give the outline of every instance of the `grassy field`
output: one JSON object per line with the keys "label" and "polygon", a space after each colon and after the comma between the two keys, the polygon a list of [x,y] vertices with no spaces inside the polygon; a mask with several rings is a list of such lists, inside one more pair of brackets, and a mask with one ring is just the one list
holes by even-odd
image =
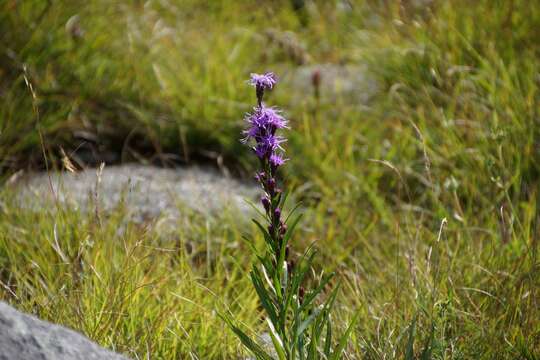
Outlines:
{"label": "grassy field", "polygon": [[[270,101],[286,109],[292,129],[286,152],[291,159],[284,170],[288,185],[303,202],[307,212],[293,242],[296,253],[315,241],[320,253],[316,269],[337,272],[342,285],[334,321],[341,330],[357,312],[359,319],[346,352],[346,359],[540,359],[540,271],[539,248],[540,122],[540,4],[527,0],[436,1],[417,8],[410,1],[227,1],[25,1],[6,0],[0,3],[0,175],[4,182],[19,170],[61,166],[62,148],[77,166],[89,152],[111,162],[139,161],[166,165],[205,162],[224,164],[237,176],[248,177],[255,170],[248,151],[239,141],[243,115],[255,101],[245,82],[250,72],[274,71],[279,75],[304,64],[367,64],[381,89],[365,107],[345,101],[322,106],[308,93],[303,101],[291,101],[291,87],[278,86]],[[126,211],[121,207],[100,217],[53,208],[37,212],[19,209],[9,188],[0,194],[0,299],[39,317],[73,327],[103,345],[135,358],[178,359],[240,359],[246,352],[216,313],[229,311],[255,334],[263,328],[255,294],[245,273],[251,264],[242,235],[256,233],[227,213],[210,220],[197,213],[179,221],[175,236],[160,235],[151,225],[130,224],[118,232]]]}

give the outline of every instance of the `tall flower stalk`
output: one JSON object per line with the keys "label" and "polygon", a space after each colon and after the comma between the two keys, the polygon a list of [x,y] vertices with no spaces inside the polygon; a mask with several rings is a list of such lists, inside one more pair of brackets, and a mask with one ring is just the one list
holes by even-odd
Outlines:
{"label": "tall flower stalk", "polygon": [[322,277],[320,281],[310,288],[305,288],[305,283],[315,255],[314,247],[309,247],[295,262],[292,258],[289,242],[296,226],[301,218],[301,214],[295,214],[295,206],[286,217],[283,210],[288,194],[281,189],[277,176],[279,168],[286,162],[282,145],[286,140],[278,132],[288,128],[288,123],[279,110],[274,107],[267,107],[263,102],[265,91],[273,89],[278,81],[273,73],[260,74],[251,74],[249,84],[255,87],[257,103],[252,112],[246,115],[247,128],[243,133],[244,137],[242,141],[250,145],[259,162],[259,169],[255,176],[263,191],[261,202],[265,212],[261,214],[264,219],[263,223],[253,219],[265,239],[264,251],[256,253],[257,259],[250,273],[251,279],[265,314],[265,320],[268,326],[268,333],[272,341],[271,349],[253,340],[235,324],[233,319],[225,317],[226,321],[242,342],[253,354],[257,359],[301,360],[306,359],[340,359],[355,320],[337,340],[333,336],[333,329],[330,313],[336,298],[338,287],[330,291],[326,289],[334,274],[329,274]]}

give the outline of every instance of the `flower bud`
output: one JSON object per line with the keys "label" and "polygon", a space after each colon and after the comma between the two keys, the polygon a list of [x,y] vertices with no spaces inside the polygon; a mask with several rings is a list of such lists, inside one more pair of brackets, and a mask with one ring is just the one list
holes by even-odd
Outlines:
{"label": "flower bud", "polygon": [[275,209],[274,212],[274,219],[275,219],[279,220],[281,216],[281,210],[279,207]]}
{"label": "flower bud", "polygon": [[315,98],[318,100],[320,96],[321,75],[321,74],[320,70],[316,69],[312,74],[311,79],[314,91]]}
{"label": "flower bud", "polygon": [[268,190],[272,193],[273,193],[275,189],[276,183],[274,178],[270,178],[269,180],[268,178],[267,184]]}
{"label": "flower bud", "polygon": [[266,211],[268,212],[270,208],[270,201],[267,196],[263,196],[262,198],[261,196],[261,202]]}
{"label": "flower bud", "polygon": [[321,82],[321,73],[319,69],[316,69],[316,70],[312,72],[311,78],[312,84],[314,88],[318,88],[320,86]]}
{"label": "flower bud", "polygon": [[294,271],[295,266],[295,262],[292,260],[288,261],[287,262],[287,268],[289,275],[293,276],[292,275],[293,270]]}
{"label": "flower bud", "polygon": [[282,222],[280,224],[280,233],[283,237],[287,231],[287,225]]}
{"label": "flower bud", "polygon": [[266,175],[265,172],[259,172],[257,173],[256,173],[254,177],[256,181],[261,182],[263,182],[265,178]]}

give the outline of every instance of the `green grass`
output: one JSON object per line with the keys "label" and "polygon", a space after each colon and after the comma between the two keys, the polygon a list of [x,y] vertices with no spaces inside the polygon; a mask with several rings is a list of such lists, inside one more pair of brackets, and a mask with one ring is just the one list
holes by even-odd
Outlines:
{"label": "green grass", "polygon": [[[253,95],[244,82],[250,72],[270,69],[280,74],[299,66],[295,52],[267,39],[266,30],[293,31],[313,63],[367,63],[381,85],[381,90],[365,108],[339,100],[334,106],[319,105],[308,95],[303,103],[292,103],[288,86],[278,86],[270,101],[286,109],[293,129],[287,150],[291,160],[285,170],[288,184],[306,204],[306,215],[293,243],[298,253],[314,240],[319,251],[317,270],[336,271],[343,283],[334,320],[341,331],[356,312],[360,316],[347,351],[348,359],[430,358],[435,359],[540,359],[540,263],[538,259],[540,72],[540,7],[530,1],[436,1],[432,6],[416,9],[390,1],[354,1],[353,12],[340,11],[325,0],[296,13],[286,0],[256,6],[252,1],[183,1],[112,4],[106,1],[56,3],[44,11],[46,3],[8,1],[0,4],[0,163],[3,178],[22,168],[42,166],[42,152],[30,93],[24,82],[23,64],[37,94],[40,127],[50,161],[57,165],[61,146],[69,154],[82,145],[118,154],[117,161],[152,161],[152,156],[167,164],[170,159],[187,163],[221,159],[238,174],[249,174],[254,168],[247,151],[238,141],[242,115],[253,104]],[[241,236],[256,229],[243,229],[230,213],[211,221],[195,214],[179,224],[175,236],[162,235],[154,227],[131,224],[118,232],[125,217],[121,207],[100,222],[90,214],[48,211],[37,213],[18,208],[8,188],[1,194],[0,239],[0,298],[27,312],[80,330],[95,341],[134,357],[219,359],[240,358],[243,349],[215,312],[230,310],[253,333],[264,327],[257,317],[260,312],[246,274],[251,262]],[[73,39],[65,32],[65,21],[77,13],[85,36]]]}

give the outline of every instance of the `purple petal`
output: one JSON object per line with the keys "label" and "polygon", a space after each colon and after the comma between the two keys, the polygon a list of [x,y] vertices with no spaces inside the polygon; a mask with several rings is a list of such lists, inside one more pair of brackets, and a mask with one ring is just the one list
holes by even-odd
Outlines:
{"label": "purple petal", "polygon": [[281,155],[275,153],[271,155],[269,159],[270,165],[276,168],[283,165],[287,160],[288,159],[284,159]]}
{"label": "purple petal", "polygon": [[277,80],[275,76],[272,72],[268,72],[266,73],[261,75],[261,74],[252,73],[250,77],[250,79],[249,83],[254,86],[259,88],[266,89],[272,89],[275,84],[276,84]]}

